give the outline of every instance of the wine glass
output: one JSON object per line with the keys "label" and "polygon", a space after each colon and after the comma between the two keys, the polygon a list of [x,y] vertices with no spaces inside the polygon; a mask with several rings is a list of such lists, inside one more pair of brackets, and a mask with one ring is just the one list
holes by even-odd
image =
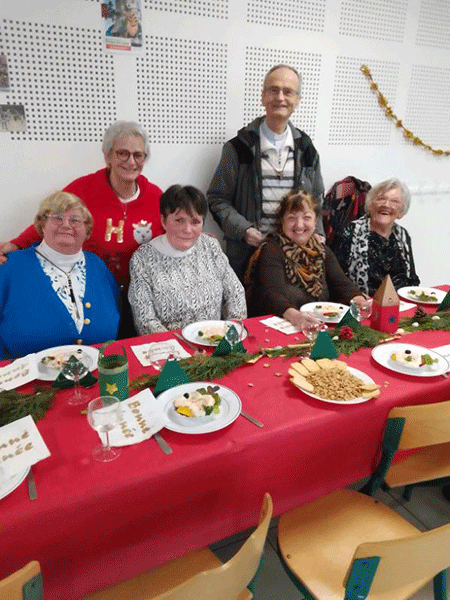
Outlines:
{"label": "wine glass", "polygon": [[91,370],[93,363],[91,357],[84,352],[77,351],[76,356],[71,355],[63,364],[60,373],[66,378],[74,382],[74,388],[73,393],[68,400],[68,404],[73,405],[78,405],[83,404],[89,401],[91,397],[90,393],[86,390],[81,388],[79,384],[80,379],[84,377]]}
{"label": "wine glass", "polygon": [[242,320],[238,319],[233,319],[225,321],[225,338],[230,344],[232,348],[239,342],[243,339],[245,328]]}
{"label": "wine glass", "polygon": [[311,353],[313,347],[313,343],[316,339],[320,330],[328,329],[325,324],[315,319],[314,321],[309,321],[303,325],[302,329],[302,333],[308,338],[310,342],[307,354],[305,356],[309,357]]}
{"label": "wine glass", "polygon": [[371,299],[362,304],[359,304],[353,300],[350,301],[350,313],[359,323],[363,320],[367,319],[371,316],[372,310],[372,299]]}
{"label": "wine glass", "polygon": [[97,431],[106,435],[101,436],[102,443],[94,448],[92,454],[94,459],[101,462],[106,462],[116,459],[120,454],[119,448],[111,448],[109,440],[109,432],[115,428],[119,424],[122,419],[122,412],[120,402],[118,398],[110,396],[102,396],[90,401],[87,410],[87,418],[91,427]]}

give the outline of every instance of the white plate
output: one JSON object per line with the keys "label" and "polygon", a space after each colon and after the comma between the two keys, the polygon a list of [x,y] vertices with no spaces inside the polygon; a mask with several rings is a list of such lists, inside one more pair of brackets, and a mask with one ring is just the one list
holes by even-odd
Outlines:
{"label": "white plate", "polygon": [[40,351],[35,355],[38,372],[38,379],[46,381],[53,381],[59,376],[59,370],[46,366],[41,362],[44,357],[53,353],[60,352],[74,352],[77,350],[82,349],[93,361],[92,371],[96,369],[98,365],[98,360],[99,350],[90,346],[76,345],[67,345],[63,346],[55,347]]}
{"label": "white plate", "polygon": [[[357,404],[365,402],[375,398],[363,398],[362,396],[348,400],[339,400],[327,399],[320,397],[313,393],[305,390],[301,389],[302,392],[311,397],[323,402],[344,405]],[[363,372],[351,367],[347,367],[348,372],[353,375],[359,379],[364,383],[371,384],[375,383],[373,379]]]}
{"label": "white plate", "polygon": [[[194,382],[180,385],[165,391],[158,396],[157,401],[163,403],[163,412],[166,429],[187,434],[201,434],[216,431],[226,427],[236,420],[241,411],[241,401],[237,394],[229,388],[209,382]],[[221,399],[220,412],[209,416],[210,417],[191,418],[180,415],[173,409],[173,401],[176,397],[188,392],[188,393],[203,387],[216,385],[220,388],[217,391]]]}
{"label": "white plate", "polygon": [[207,320],[193,323],[186,326],[182,329],[182,334],[185,339],[195,344],[207,346],[217,346],[219,342],[209,342],[204,339],[197,334],[203,329],[209,327],[223,327],[225,332],[225,323],[233,322],[239,334],[241,341],[247,337],[247,331],[231,319],[229,320]]}
{"label": "white plate", "polygon": [[[434,351],[427,348],[411,344],[397,343],[390,343],[386,344],[381,344],[372,349],[372,356],[377,363],[393,371],[417,377],[432,377],[441,375],[447,372],[449,365],[448,361],[442,356]],[[432,371],[428,364],[418,368],[408,367],[401,364],[390,359],[391,354],[400,351],[406,350],[409,349],[420,354],[428,354],[433,358],[438,358],[437,369]]]}
{"label": "white plate", "polygon": [[[327,323],[339,323],[342,318],[349,308],[349,306],[342,304],[331,302],[325,301],[323,302],[313,302],[305,304],[301,306],[300,311],[305,312],[305,311],[314,313],[315,316],[320,319]],[[339,312],[339,314],[333,317],[327,317],[323,315],[315,310],[319,306],[323,306],[325,305],[329,306]]]}
{"label": "white plate", "polygon": [[[416,286],[409,286],[407,287],[403,287],[397,290],[398,295],[410,302],[429,305],[439,305],[445,297],[446,292],[438,289]],[[419,300],[413,296],[410,296],[409,293],[411,290],[418,291],[424,291],[427,293],[433,292],[436,296],[436,302]]]}
{"label": "white plate", "polygon": [[0,476],[0,500],[8,495],[14,490],[23,482],[27,475],[30,469],[30,466],[25,469],[17,473],[12,477],[7,479],[2,479]]}

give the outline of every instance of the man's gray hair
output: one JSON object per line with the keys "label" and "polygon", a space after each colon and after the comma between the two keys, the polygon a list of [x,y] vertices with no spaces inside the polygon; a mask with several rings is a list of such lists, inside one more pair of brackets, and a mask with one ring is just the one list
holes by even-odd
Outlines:
{"label": "man's gray hair", "polygon": [[264,78],[263,89],[267,88],[266,87],[266,83],[267,79],[271,73],[278,69],[283,68],[284,68],[288,69],[295,73],[299,81],[298,92],[300,95],[301,81],[301,77],[299,73],[295,68],[291,66],[286,64],[281,63],[272,67],[266,74]]}
{"label": "man's gray hair", "polygon": [[407,186],[399,180],[395,178],[391,178],[378,184],[371,188],[367,194],[365,202],[365,208],[367,213],[370,213],[371,208],[374,201],[388,191],[392,189],[399,189],[401,193],[402,210],[399,216],[399,218],[403,217],[408,211],[410,206],[411,198],[410,192]]}
{"label": "man's gray hair", "polygon": [[144,145],[144,151],[146,155],[146,160],[148,160],[150,153],[149,143],[147,134],[143,127],[139,123],[131,121],[115,121],[105,132],[102,144],[102,150],[105,156],[109,154],[113,148],[115,143],[118,139],[123,139],[132,136],[139,136],[143,139]]}

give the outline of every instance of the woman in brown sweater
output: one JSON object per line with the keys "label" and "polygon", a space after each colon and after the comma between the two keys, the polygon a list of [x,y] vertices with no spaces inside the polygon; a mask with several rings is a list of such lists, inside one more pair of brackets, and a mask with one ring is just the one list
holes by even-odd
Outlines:
{"label": "woman in brown sweater", "polygon": [[279,207],[277,232],[270,236],[251,259],[247,273],[247,282],[249,286],[249,316],[274,314],[284,318],[300,329],[315,319],[314,314],[298,310],[303,304],[319,301],[334,301],[347,304],[352,300],[362,305],[368,301],[356,286],[344,273],[332,251],[325,245],[321,238],[315,231],[316,222],[320,214],[320,208],[309,193],[299,190],[293,190],[284,197]]}

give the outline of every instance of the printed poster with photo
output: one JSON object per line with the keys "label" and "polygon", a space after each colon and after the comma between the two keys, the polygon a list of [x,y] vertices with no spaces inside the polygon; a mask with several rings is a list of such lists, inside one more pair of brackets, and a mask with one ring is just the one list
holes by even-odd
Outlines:
{"label": "printed poster with photo", "polygon": [[126,52],[135,53],[141,51],[143,46],[142,23],[141,0],[109,0],[101,4],[101,14],[103,26],[105,50],[120,53]]}
{"label": "printed poster with photo", "polygon": [[0,53],[0,92],[10,92],[9,74],[8,69],[7,58],[5,54]]}
{"label": "printed poster with photo", "polygon": [[27,129],[24,109],[23,105],[0,104],[0,132],[23,132]]}

